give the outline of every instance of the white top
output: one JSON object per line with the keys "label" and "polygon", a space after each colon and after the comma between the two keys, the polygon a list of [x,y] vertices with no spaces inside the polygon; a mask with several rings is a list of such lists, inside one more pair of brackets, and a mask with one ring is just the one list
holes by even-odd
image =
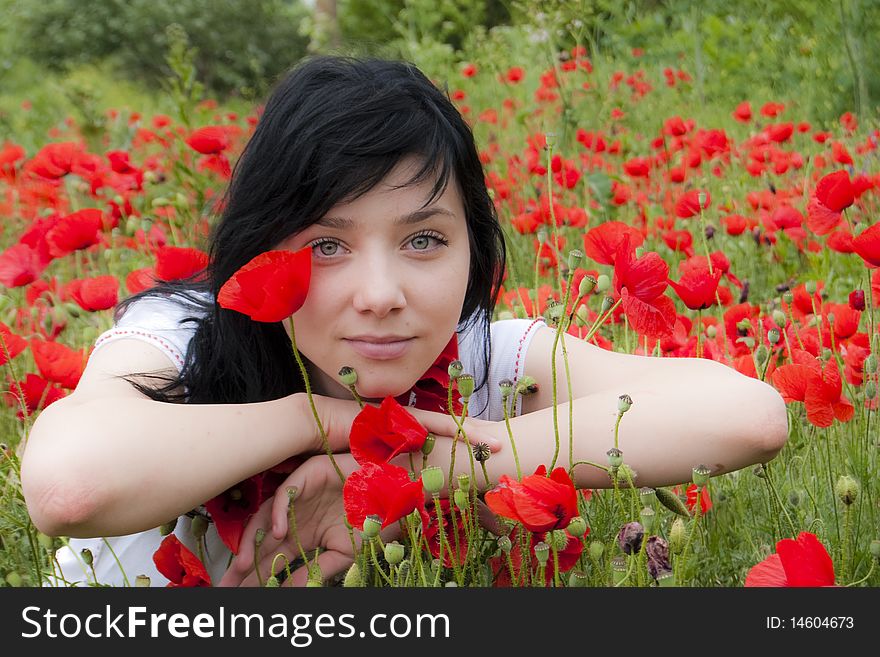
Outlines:
{"label": "white top", "polygon": [[[125,587],[124,571],[129,584],[133,585],[137,575],[148,575],[152,586],[166,586],[169,581],[156,570],[152,557],[163,539],[157,528],[139,533],[113,538],[70,539],[69,546],[59,549],[56,554],[61,571],[68,582],[86,585],[95,583],[95,578],[80,557],[81,549],[88,548],[91,552],[98,583]],[[195,332],[196,323],[181,320],[200,314],[197,307],[170,298],[148,297],[133,303],[111,329],[101,334],[96,340],[95,349],[116,340],[136,339],[148,342],[163,351],[180,371],[183,366],[188,345]],[[512,319],[491,323],[491,358],[487,383],[473,393],[469,406],[473,417],[495,421],[503,420],[499,382],[507,378],[515,383],[519,380],[530,341],[538,328],[545,325],[544,320]],[[459,357],[466,372],[473,373],[477,384],[483,379],[484,360],[482,336],[476,326],[459,332]],[[205,537],[206,544],[205,565],[214,584],[220,580],[230,561],[231,553],[218,536],[212,522]],[[191,518],[181,515],[173,532],[180,541],[197,555],[196,542],[190,531]],[[521,413],[521,397],[517,402],[517,414]]]}

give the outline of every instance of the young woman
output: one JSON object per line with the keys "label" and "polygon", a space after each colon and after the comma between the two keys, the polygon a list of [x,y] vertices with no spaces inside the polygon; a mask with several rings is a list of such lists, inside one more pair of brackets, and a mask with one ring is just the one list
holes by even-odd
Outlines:
{"label": "young woman", "polygon": [[[490,321],[505,262],[504,242],[470,129],[445,95],[411,64],[325,57],[304,61],[276,88],[234,172],[221,218],[212,235],[207,275],[160,286],[121,303],[114,328],[100,336],[76,391],[42,411],[31,432],[22,466],[22,486],[34,524],[47,534],[77,537],[58,553],[57,580],[120,584],[146,573],[154,586],[167,584],[151,560],[163,537],[158,527],[178,517],[173,532],[195,552],[192,524],[210,520],[201,504],[294,456],[304,461],[249,520],[235,560],[210,522],[204,537],[204,561],[215,584],[253,584],[253,536],[259,527],[267,531],[262,553],[298,554],[287,542],[287,486],[297,488],[298,534],[306,549],[325,548],[318,561],[326,578],[351,564],[351,544],[342,519],[341,484],[323,448],[295,362],[287,323],[259,323],[215,303],[220,287],[242,266],[267,249],[312,249],[312,277],[306,301],[292,318],[329,442],[346,474],[357,467],[347,452],[349,429],[360,408],[337,375],[343,365],[357,370],[357,392],[370,403],[397,396],[438,440],[430,461],[448,468],[456,425],[437,402],[435,371],[457,356],[477,382],[466,427],[469,442],[487,442],[494,452],[487,464],[491,479],[516,472],[503,417],[499,382],[534,376],[538,392],[519,399],[511,424],[524,474],[551,460],[554,449],[551,359],[554,332],[540,320]],[[573,459],[603,462],[611,445],[619,395],[628,393],[634,401],[620,428],[620,445],[641,486],[688,482],[694,466],[706,463],[715,475],[772,459],[787,439],[787,416],[783,400],[772,387],[716,362],[700,359],[663,359],[617,354],[570,337],[566,342],[572,381],[571,402],[562,378],[558,390],[560,418],[574,405]],[[579,465],[574,474],[578,487],[607,487],[609,480],[600,470]],[[456,465],[469,472],[468,446],[459,442]],[[557,465],[568,466],[568,449],[561,449]],[[562,444],[568,445],[567,423],[561,422]],[[92,564],[84,563],[82,549],[88,548]],[[298,571],[292,583],[304,583],[304,572]]]}

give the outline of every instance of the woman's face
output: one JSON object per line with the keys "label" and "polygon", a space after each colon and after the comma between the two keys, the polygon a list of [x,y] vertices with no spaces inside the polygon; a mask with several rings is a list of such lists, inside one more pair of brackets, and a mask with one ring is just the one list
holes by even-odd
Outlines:
{"label": "woman's face", "polygon": [[405,158],[380,184],[353,202],[335,205],[320,221],[281,243],[278,248],[294,250],[312,246],[312,279],[305,304],[293,315],[297,346],[307,361],[313,387],[317,393],[346,399],[351,393],[339,382],[338,371],[344,366],[354,367],[358,375],[357,392],[366,399],[378,399],[405,393],[434,362],[454,333],[462,309],[469,276],[470,252],[465,212],[456,181],[451,177],[443,195],[421,210],[430,193],[434,180],[395,189],[416,173],[422,161],[414,157]]}

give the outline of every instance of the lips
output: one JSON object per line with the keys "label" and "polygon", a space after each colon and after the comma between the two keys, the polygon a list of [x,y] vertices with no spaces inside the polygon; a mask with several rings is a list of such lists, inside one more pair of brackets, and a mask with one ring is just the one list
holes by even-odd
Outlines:
{"label": "lips", "polygon": [[403,356],[410,347],[415,338],[407,338],[399,336],[376,337],[372,336],[358,336],[357,338],[343,339],[355,352],[363,357],[376,360],[391,360]]}

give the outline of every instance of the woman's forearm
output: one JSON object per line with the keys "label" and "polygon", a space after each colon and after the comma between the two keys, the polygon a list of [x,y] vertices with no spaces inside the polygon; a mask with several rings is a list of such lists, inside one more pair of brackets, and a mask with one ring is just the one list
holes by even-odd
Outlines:
{"label": "woman's forearm", "polygon": [[316,428],[302,395],[293,395],[273,401],[247,404],[170,404],[134,397],[78,402],[71,398],[58,401],[40,414],[31,431],[22,465],[22,485],[34,524],[47,533],[80,537],[127,534],[158,526],[192,509],[249,476],[266,469],[295,454],[315,449]]}
{"label": "woman's forearm", "polygon": [[[660,486],[690,481],[694,466],[705,465],[716,475],[770,460],[783,446],[787,437],[787,414],[783,400],[771,386],[747,377],[727,382],[723,386],[680,384],[672,380],[665,385],[642,391],[634,386],[628,393],[634,402],[620,422],[617,444],[625,461],[636,473],[635,486]],[[613,447],[619,392],[606,391],[574,399],[574,461],[589,461],[608,466],[607,451]],[[532,474],[540,464],[550,467],[555,448],[553,408],[547,408],[511,419],[510,423],[523,475]],[[491,434],[502,440],[504,447],[485,463],[491,483],[497,483],[502,474],[516,477],[516,463],[504,421],[487,428]],[[582,463],[573,470],[576,486],[586,488],[609,487],[611,481],[606,471]],[[568,402],[558,405],[559,449],[556,466],[569,467]],[[431,464],[440,466],[448,478],[451,450],[438,445],[430,457]],[[455,473],[469,473],[471,468],[467,447],[460,443],[455,460]],[[481,467],[476,463],[477,485],[486,489]]]}

